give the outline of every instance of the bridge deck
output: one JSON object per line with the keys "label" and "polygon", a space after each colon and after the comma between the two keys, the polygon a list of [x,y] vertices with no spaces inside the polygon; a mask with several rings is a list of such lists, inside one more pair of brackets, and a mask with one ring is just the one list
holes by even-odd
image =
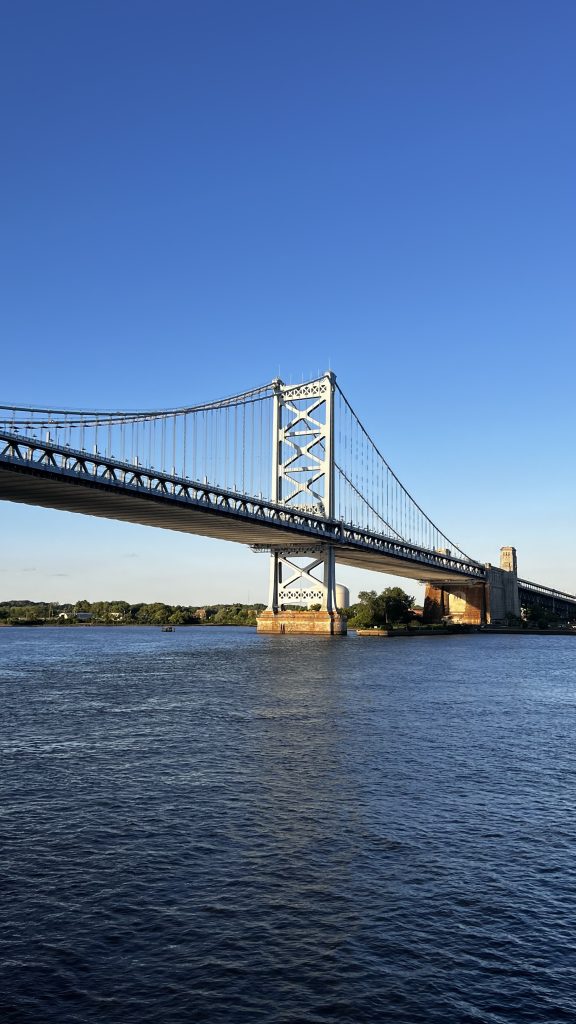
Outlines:
{"label": "bridge deck", "polygon": [[[341,543],[335,542],[334,531],[338,531],[338,525],[327,521],[323,530],[320,519],[296,522],[262,518],[247,509],[257,501],[248,498],[247,508],[220,506],[210,501],[183,499],[173,494],[163,494],[143,486],[136,488],[119,483],[52,467],[33,465],[23,459],[0,458],[0,499],[122,521],[251,545],[293,545],[322,541],[335,543],[336,559],[339,563],[424,581],[477,580],[483,576],[480,566],[467,567],[454,560],[385,538],[381,539],[381,549],[377,549],[378,539],[348,527]],[[427,557],[435,560],[437,564],[427,564]]]}

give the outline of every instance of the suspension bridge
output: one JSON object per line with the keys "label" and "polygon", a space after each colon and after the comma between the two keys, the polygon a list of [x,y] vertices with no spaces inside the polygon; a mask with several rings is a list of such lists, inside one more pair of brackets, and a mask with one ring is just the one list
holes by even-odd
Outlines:
{"label": "suspension bridge", "polygon": [[[280,380],[221,400],[167,410],[99,411],[0,405],[0,499],[114,519],[241,543],[270,555],[269,605],[258,622],[261,631],[345,633],[345,621],[336,608],[336,563],[379,571],[426,582],[426,612],[431,619],[449,615],[458,621],[488,623],[519,614],[521,605],[540,604],[569,619],[576,618],[576,596],[518,579],[514,548],[503,548],[500,568],[478,562],[449,539],[423,510],[395,474],[338,385],[332,371],[302,385],[288,385]],[[293,605],[317,606],[315,611],[294,612]]]}

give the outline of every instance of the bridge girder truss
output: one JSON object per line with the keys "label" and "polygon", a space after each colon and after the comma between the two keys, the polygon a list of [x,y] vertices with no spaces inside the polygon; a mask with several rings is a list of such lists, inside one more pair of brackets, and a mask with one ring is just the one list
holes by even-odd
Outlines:
{"label": "bridge girder truss", "polygon": [[576,619],[576,596],[518,578],[518,588],[520,603],[523,608],[536,607],[541,607],[560,615],[564,615],[569,619]]}
{"label": "bridge girder truss", "polygon": [[[321,544],[332,548],[336,560],[359,565],[370,559],[370,567],[377,568],[382,557],[399,567],[406,566],[406,574],[420,579],[484,579],[485,569],[477,563],[469,563],[450,555],[432,551],[306,510],[260,499],[169,474],[49,442],[0,431],[0,498],[137,522],[150,522],[145,514],[121,514],[110,500],[101,510],[97,492],[103,495],[160,501],[173,507],[172,522],[183,521],[181,526],[156,521],[151,524],[248,543],[256,551],[271,551],[275,533],[285,536],[282,546],[292,559],[294,546],[317,550]],[[231,523],[228,532],[212,532],[208,529],[188,529],[182,515],[185,509],[199,513],[207,523],[210,515]],[[82,495],[82,499],[72,501],[66,496],[59,498],[59,488],[47,488],[50,483],[68,485],[68,494]]]}
{"label": "bridge girder truss", "polygon": [[[166,410],[97,412],[0,405],[0,498],[237,541],[271,554],[270,608],[293,602],[319,602],[328,612],[335,609],[335,562],[403,575],[426,582],[472,585],[487,578],[487,570],[446,537],[415,501],[383,457],[329,371],[317,380],[294,386],[278,381],[218,401]],[[520,601],[576,610],[576,596],[518,579]],[[335,459],[335,417],[338,425],[338,451]],[[45,431],[44,441],[33,432]]]}

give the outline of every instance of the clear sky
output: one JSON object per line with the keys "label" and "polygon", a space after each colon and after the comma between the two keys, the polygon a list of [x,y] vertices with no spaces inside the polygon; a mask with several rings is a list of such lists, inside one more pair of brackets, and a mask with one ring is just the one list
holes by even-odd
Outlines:
{"label": "clear sky", "polygon": [[[576,208],[576,7],[571,0],[505,0],[465,3],[454,0],[210,0],[23,0],[4,6],[0,50],[1,105],[0,218],[0,401],[129,408],[175,406],[222,396],[272,379],[299,380],[330,368],[399,476],[439,526],[479,560],[497,562],[501,544],[518,545],[520,575],[576,592],[574,434]],[[267,561],[238,546],[2,502],[0,599],[116,599],[191,602],[266,599]],[[338,576],[354,590],[388,585],[389,577],[343,570]]]}

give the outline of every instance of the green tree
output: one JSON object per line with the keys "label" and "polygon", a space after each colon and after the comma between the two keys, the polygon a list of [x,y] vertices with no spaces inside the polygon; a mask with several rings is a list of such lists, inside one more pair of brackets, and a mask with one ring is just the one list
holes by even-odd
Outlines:
{"label": "green tree", "polygon": [[384,590],[380,596],[384,607],[386,620],[387,623],[396,624],[405,624],[410,620],[412,609],[416,600],[401,589],[400,587],[392,587]]}
{"label": "green tree", "polygon": [[410,620],[415,599],[398,587],[390,587],[378,594],[374,591],[360,592],[358,605],[354,607],[354,614],[350,621],[351,626],[358,628],[369,628],[373,626],[388,626],[400,624],[404,624]]}
{"label": "green tree", "polygon": [[559,616],[544,608],[536,605],[528,608],[526,612],[526,621],[529,626],[533,628],[546,629],[550,627],[556,627],[562,624],[562,620]]}

